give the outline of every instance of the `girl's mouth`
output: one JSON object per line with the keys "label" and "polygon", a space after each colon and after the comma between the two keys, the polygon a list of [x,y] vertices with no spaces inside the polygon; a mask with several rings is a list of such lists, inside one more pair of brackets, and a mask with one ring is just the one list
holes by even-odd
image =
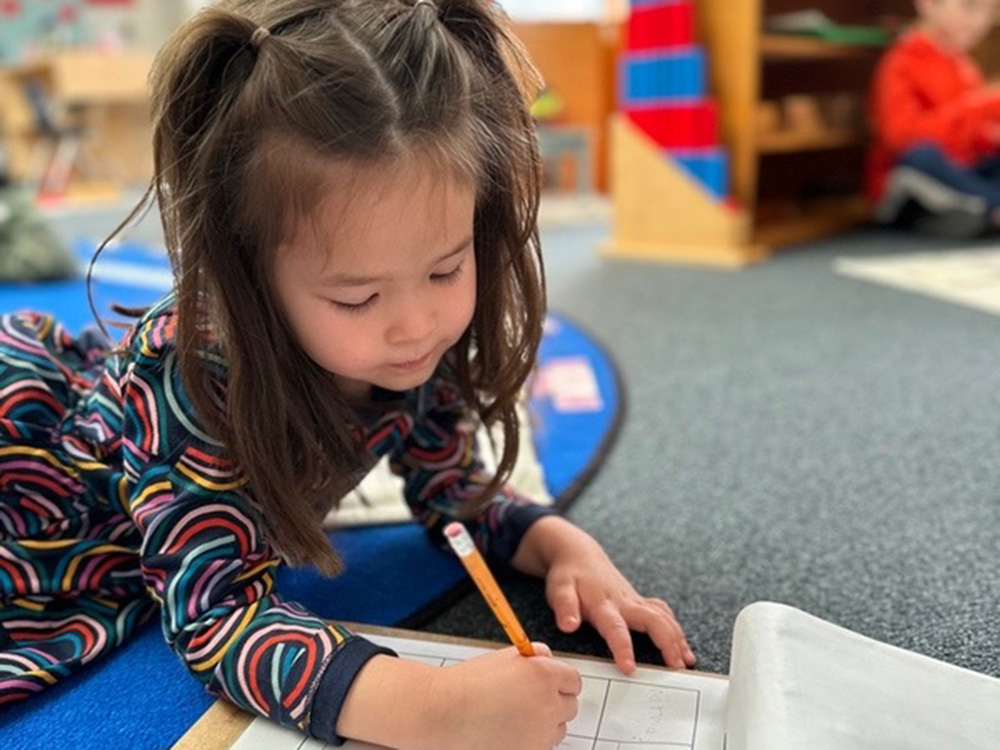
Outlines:
{"label": "girl's mouth", "polygon": [[408,371],[418,369],[427,364],[431,356],[431,352],[418,359],[395,363],[391,363],[389,366],[393,369]]}

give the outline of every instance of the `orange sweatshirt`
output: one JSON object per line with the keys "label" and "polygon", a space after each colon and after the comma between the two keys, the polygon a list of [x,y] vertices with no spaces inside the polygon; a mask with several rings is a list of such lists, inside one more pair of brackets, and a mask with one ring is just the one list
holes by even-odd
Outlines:
{"label": "orange sweatshirt", "polygon": [[935,143],[958,162],[969,166],[986,157],[1000,153],[997,142],[986,135],[989,126],[1000,127],[1000,87],[987,87],[981,70],[968,55],[945,52],[926,32],[915,30],[900,39],[884,56],[878,67],[872,89],[871,108],[873,127],[873,144],[869,160],[868,191],[874,201],[881,196],[887,172],[906,151],[921,143]]}

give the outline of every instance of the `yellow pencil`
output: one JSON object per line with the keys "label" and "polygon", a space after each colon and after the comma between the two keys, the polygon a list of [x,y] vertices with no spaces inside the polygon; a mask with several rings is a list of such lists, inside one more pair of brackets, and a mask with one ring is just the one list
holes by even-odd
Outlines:
{"label": "yellow pencil", "polygon": [[531,643],[507,600],[479,552],[465,527],[461,523],[453,522],[444,529],[445,536],[484,597],[493,612],[520,654],[524,656],[535,656]]}

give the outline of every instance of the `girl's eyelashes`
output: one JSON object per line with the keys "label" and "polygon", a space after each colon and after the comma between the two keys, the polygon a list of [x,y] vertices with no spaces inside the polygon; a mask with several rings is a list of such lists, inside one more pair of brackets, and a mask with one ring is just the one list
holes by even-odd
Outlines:
{"label": "girl's eyelashes", "polygon": [[456,281],[460,276],[464,266],[464,261],[456,266],[453,270],[442,274],[434,274],[431,276],[431,280],[436,283],[450,283]]}
{"label": "girl's eyelashes", "polygon": [[378,296],[377,294],[373,294],[369,298],[362,302],[358,303],[347,303],[334,300],[329,300],[335,307],[344,311],[351,313],[358,313],[362,312],[373,305]]}
{"label": "girl's eyelashes", "polygon": [[[359,313],[364,311],[373,305],[379,296],[376,292],[361,303],[349,303],[332,300],[327,300],[337,308],[346,312],[353,313]],[[457,281],[461,275],[465,265],[464,261],[457,265],[454,269],[446,273],[434,274],[430,275],[430,279],[433,283],[440,284],[449,284]]]}

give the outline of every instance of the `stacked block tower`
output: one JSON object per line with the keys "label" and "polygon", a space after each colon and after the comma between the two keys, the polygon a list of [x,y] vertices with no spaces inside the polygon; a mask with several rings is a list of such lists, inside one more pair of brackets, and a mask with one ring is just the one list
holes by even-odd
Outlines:
{"label": "stacked block tower", "polygon": [[611,175],[613,206],[613,233],[603,249],[606,255],[635,259],[740,267],[767,257],[767,249],[752,242],[752,215],[730,197],[730,157],[720,145],[720,108],[707,94],[707,52],[695,39],[695,0],[632,0],[626,47],[620,59],[619,108],[611,129]]}
{"label": "stacked block tower", "polygon": [[620,63],[620,108],[635,125],[649,136],[667,157],[680,166],[717,199],[726,199],[729,192],[727,155],[720,146],[718,109],[707,93],[707,62],[704,49],[695,42],[695,0],[631,0],[631,13],[628,23],[626,49]]}

